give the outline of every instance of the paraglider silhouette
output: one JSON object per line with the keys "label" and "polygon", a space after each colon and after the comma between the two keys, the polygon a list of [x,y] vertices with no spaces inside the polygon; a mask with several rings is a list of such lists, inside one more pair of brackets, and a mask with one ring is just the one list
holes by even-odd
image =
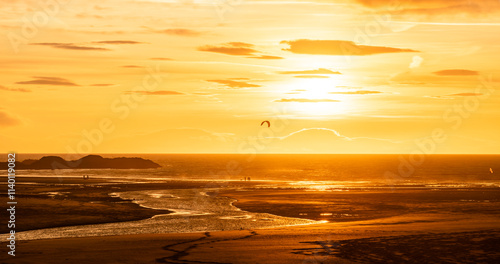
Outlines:
{"label": "paraglider silhouette", "polygon": [[266,123],[267,123],[268,127],[270,127],[270,122],[266,120],[262,122],[261,125],[261,126]]}

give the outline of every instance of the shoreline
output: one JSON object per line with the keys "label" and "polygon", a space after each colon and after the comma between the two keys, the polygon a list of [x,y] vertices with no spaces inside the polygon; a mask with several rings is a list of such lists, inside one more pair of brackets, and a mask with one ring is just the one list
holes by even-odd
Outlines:
{"label": "shoreline", "polygon": [[[43,179],[37,178],[36,184],[27,184],[17,183],[15,195],[18,209],[16,213],[16,232],[42,229],[49,228],[118,222],[140,220],[150,218],[160,214],[168,214],[172,212],[165,210],[156,210],[143,208],[133,202],[135,201],[109,196],[109,191],[121,187],[114,184],[110,185],[97,179],[83,181],[82,179],[68,181],[61,183],[57,178],[47,179]],[[0,221],[6,222],[6,216],[2,214]],[[1,230],[6,229],[3,226]],[[0,193],[3,195],[4,191]]]}
{"label": "shoreline", "polygon": [[[180,215],[184,214],[183,210],[157,208],[142,204],[145,200],[135,197],[122,197],[115,193],[154,192],[184,190],[208,190],[212,189],[250,187],[259,184],[258,182],[220,182],[216,183],[209,181],[167,181],[163,183],[153,182],[139,182],[129,181],[117,183],[107,179],[94,177],[88,180],[73,177],[60,179],[60,177],[24,177],[26,184],[17,182],[16,198],[19,210],[16,216],[16,232],[26,231],[44,233],[40,230],[46,229],[49,233],[51,228],[61,228],[65,230],[72,227],[88,227],[100,224],[109,225],[156,219],[171,215]],[[227,205],[238,211],[242,211],[231,204]],[[0,221],[8,221],[3,214]],[[306,222],[310,220],[297,219],[297,221]],[[275,215],[277,219],[286,217]],[[187,211],[186,215],[194,216]],[[4,230],[1,235],[7,235]],[[230,215],[229,219],[234,219]],[[234,217],[235,221],[239,217]],[[221,229],[209,230],[216,231]],[[278,226],[286,226],[282,224]]]}
{"label": "shoreline", "polygon": [[[16,184],[16,192],[15,196],[18,209],[16,213],[16,232],[49,228],[95,224],[115,223],[148,219],[158,215],[172,214],[172,211],[146,208],[141,206],[134,201],[111,196],[110,194],[116,192],[138,191],[143,190],[157,190],[187,188],[205,188],[209,186],[219,187],[223,184],[214,184],[207,181],[194,182],[170,181],[162,183],[147,181],[136,182],[129,180],[118,182],[105,178],[94,177],[85,181],[80,177],[66,177],[60,178],[56,176],[30,177],[23,176],[19,178]],[[7,222],[8,215],[0,214],[0,222]],[[6,226],[2,225],[0,233],[4,234],[8,233]],[[0,195],[7,196],[7,188],[0,190]],[[7,176],[1,176],[0,181],[6,182]]]}

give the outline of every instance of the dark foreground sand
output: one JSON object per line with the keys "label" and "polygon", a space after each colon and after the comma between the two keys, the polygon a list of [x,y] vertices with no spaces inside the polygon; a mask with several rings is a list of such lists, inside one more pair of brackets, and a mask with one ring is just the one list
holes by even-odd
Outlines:
{"label": "dark foreground sand", "polygon": [[484,224],[467,231],[455,232],[457,228],[466,223],[459,223],[449,226],[427,224],[387,225],[383,226],[356,225],[342,223],[292,227],[275,229],[214,232],[182,234],[136,235],[25,241],[18,242],[17,257],[10,257],[5,253],[0,256],[0,263],[498,263],[500,256],[498,249],[500,241],[500,230]]}
{"label": "dark foreground sand", "polygon": [[[377,209],[384,210],[383,217],[371,219],[361,217],[352,221],[268,229],[177,234],[155,234],[17,241],[16,257],[8,256],[5,242],[0,244],[0,263],[319,263],[500,263],[500,219],[494,210],[477,215],[475,211],[468,213],[474,206],[453,213],[428,210],[411,210],[396,214],[385,204]],[[19,213],[19,228],[32,229],[48,224],[38,219],[50,220],[57,213],[60,223],[67,225],[82,224],[81,217],[88,217],[94,221],[105,222],[119,214],[124,214],[113,221],[133,220],[139,216],[148,217],[158,211],[141,208],[134,204],[108,198],[107,193],[122,191],[180,188],[236,187],[245,184],[249,187],[254,183],[228,183],[184,182],[123,184],[97,180],[85,182],[87,187],[70,184],[82,183],[79,179],[61,181],[48,179],[31,179],[44,184],[19,186],[19,208],[31,208],[27,211],[37,216]],[[234,192],[228,191],[223,195],[230,195],[239,200],[240,205],[249,209],[260,201],[259,196],[268,195],[268,201],[277,205],[294,203],[293,199],[285,204],[279,194],[264,193]],[[66,197],[48,197],[46,192],[68,192]],[[36,211],[41,202],[50,209]],[[297,190],[294,197],[300,201],[301,190]],[[373,210],[372,206],[365,203],[366,210]],[[303,212],[303,208],[298,208],[294,213]]]}

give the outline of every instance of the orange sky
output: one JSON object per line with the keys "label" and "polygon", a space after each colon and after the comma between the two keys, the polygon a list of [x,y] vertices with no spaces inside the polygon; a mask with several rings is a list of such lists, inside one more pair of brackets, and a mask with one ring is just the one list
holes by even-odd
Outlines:
{"label": "orange sky", "polygon": [[[288,1],[260,0],[183,0],[87,1],[69,0],[37,1],[33,0],[1,1],[0,31],[2,51],[0,55],[0,133],[1,151],[52,153],[80,152],[109,153],[131,152],[142,153],[484,153],[500,153],[500,103],[498,62],[500,58],[500,1],[437,0],[410,1],[352,0],[292,0]],[[259,126],[264,119],[271,121],[271,128]]]}

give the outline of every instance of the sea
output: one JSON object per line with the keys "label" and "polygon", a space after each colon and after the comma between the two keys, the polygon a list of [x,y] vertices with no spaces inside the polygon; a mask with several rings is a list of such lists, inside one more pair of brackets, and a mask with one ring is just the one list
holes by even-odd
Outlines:
{"label": "sea", "polygon": [[[78,177],[84,174],[97,177],[144,180],[220,180],[235,181],[247,179],[261,181],[278,181],[294,183],[300,182],[317,183],[332,183],[336,182],[369,185],[375,185],[391,187],[395,185],[431,185],[435,184],[450,185],[499,186],[500,178],[500,155],[414,155],[394,154],[376,155],[364,154],[360,155],[354,154],[259,154],[255,155],[251,154],[99,154],[104,157],[139,157],[152,160],[163,167],[156,169],[115,169],[29,170],[21,171],[20,175],[35,176],[56,175],[61,177],[74,176]],[[49,154],[17,154],[17,161],[40,158]],[[86,155],[50,154],[70,160],[85,156]]]}
{"label": "sea", "polygon": [[[207,183],[206,188],[153,190],[123,192],[118,190],[108,195],[131,200],[144,207],[169,210],[174,213],[161,215],[138,221],[44,229],[21,232],[17,235],[19,240],[71,237],[155,233],[199,232],[264,228],[314,224],[329,222],[368,219],[370,215],[386,210],[388,216],[394,211],[409,212],[424,205],[437,210],[455,212],[457,208],[468,208],[476,213],[490,212],[496,216],[500,203],[500,155],[392,155],[288,154],[99,154],[104,157],[139,157],[151,160],[162,166],[157,169],[82,169],[60,170],[22,170],[17,172],[19,184],[35,184],[22,181],[22,177],[37,177],[58,176],[63,184],[65,178],[81,177],[88,174],[90,178],[103,178],[111,182],[136,184],[156,182],[163,183],[171,181],[202,182],[251,182],[255,185],[241,187],[242,191],[258,191],[277,190],[275,207],[268,205],[274,198],[268,195],[267,200],[257,207],[249,205],[240,208],[236,200],[216,194],[223,191]],[[311,191],[299,199],[286,201],[287,191],[302,190]],[[26,159],[37,159],[49,154],[25,154],[20,153],[15,156],[18,161]],[[85,155],[50,154],[68,159],[75,159]],[[364,203],[351,203],[346,210],[346,205],[352,197]],[[393,207],[394,199],[407,202]],[[283,208],[294,207],[294,210],[279,210]],[[356,208],[364,208],[356,214]],[[419,194],[411,194],[414,189]]]}

